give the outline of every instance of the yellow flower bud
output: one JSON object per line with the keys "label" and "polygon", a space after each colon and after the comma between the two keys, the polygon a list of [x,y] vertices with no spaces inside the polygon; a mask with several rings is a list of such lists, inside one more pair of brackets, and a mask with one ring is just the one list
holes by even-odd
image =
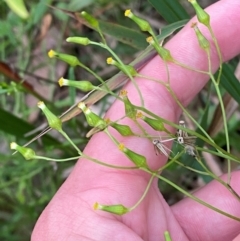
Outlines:
{"label": "yellow flower bud", "polygon": [[131,12],[131,10],[126,10],[125,12],[125,16],[131,19],[139,26],[142,31],[146,31],[150,33],[151,34],[153,33],[152,29],[149,23],[145,20],[139,17],[138,17]]}
{"label": "yellow flower bud", "polygon": [[127,208],[121,204],[115,205],[102,205],[96,202],[94,205],[94,210],[101,210],[111,213],[119,215],[122,215],[128,212],[128,208]]}
{"label": "yellow flower bud", "polygon": [[126,92],[124,96],[123,94],[122,97],[124,104],[125,108],[125,112],[126,116],[132,119],[136,119],[137,110],[135,108],[129,100],[127,95]]}
{"label": "yellow flower bud", "polygon": [[51,58],[56,58],[61,60],[69,64],[69,65],[74,67],[78,65],[81,65],[80,61],[77,58],[77,57],[70,55],[56,52],[52,50],[51,50],[48,52],[48,56]]}
{"label": "yellow flower bud", "polygon": [[121,64],[116,61],[111,58],[113,57],[109,57],[109,59],[108,57],[106,61],[107,63],[107,64],[116,66],[119,69],[124,73],[127,75],[129,75],[129,74],[133,77],[137,75],[137,72],[134,67],[130,65],[126,65],[122,66],[122,64]]}
{"label": "yellow flower bud", "polygon": [[125,147],[124,144],[119,144],[118,148],[119,148],[120,151],[124,152],[125,155],[138,167],[147,168],[148,170],[148,164],[147,166],[146,158],[143,156]]}
{"label": "yellow flower bud", "polygon": [[146,41],[153,46],[163,60],[171,62],[172,60],[173,62],[173,57],[171,55],[170,51],[167,49],[159,45],[159,43],[155,42],[153,38],[151,36],[147,38]]}
{"label": "yellow flower bud", "polygon": [[82,80],[78,81],[65,79],[64,78],[60,78],[58,82],[61,88],[63,86],[68,86],[77,88],[84,92],[87,92],[97,88],[93,85],[92,84],[90,81]]}

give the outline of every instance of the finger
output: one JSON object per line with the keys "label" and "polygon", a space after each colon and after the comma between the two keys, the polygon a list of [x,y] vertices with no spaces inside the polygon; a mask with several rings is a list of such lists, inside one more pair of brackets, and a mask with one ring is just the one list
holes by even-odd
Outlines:
{"label": "finger", "polygon": [[[171,207],[174,214],[186,234],[190,240],[209,241],[215,240],[222,241],[231,240],[239,234],[240,226],[240,222],[229,218],[210,209],[196,202],[189,198],[182,199],[183,200]],[[239,201],[222,185],[216,181],[212,181],[208,185],[194,193],[194,195],[206,202],[219,209],[239,218],[240,216],[240,208]],[[239,171],[232,174],[231,185],[234,190],[238,193],[240,193],[239,180],[240,182],[240,173]],[[225,175],[221,178],[226,182],[227,180],[227,175]]]}
{"label": "finger", "polygon": [[[240,28],[239,24],[240,16],[238,12],[240,2],[236,0],[232,1],[227,0],[218,2],[207,9],[211,17],[211,25],[219,44],[223,56],[224,62],[235,56],[240,52],[239,38]],[[186,27],[167,43],[165,47],[169,49],[175,59],[186,64],[198,69],[204,70],[208,70],[207,57],[205,52],[200,48],[194,32],[190,27],[191,23],[197,21],[193,18]],[[177,121],[181,112],[176,102],[165,88],[158,83],[143,79],[138,78],[137,83],[140,89],[144,99],[146,108],[156,114],[171,121]],[[206,83],[209,78],[207,75],[197,73],[169,63],[170,81],[172,88],[183,105],[187,105]],[[128,147],[145,156],[149,162],[151,167],[156,168],[164,164],[166,158],[159,159],[155,154],[152,143],[148,140],[140,140],[134,137],[127,139],[117,135],[119,141],[124,143]],[[116,164],[120,164],[116,159],[112,160],[112,156],[107,155],[109,150],[115,154],[119,153],[115,145],[111,141],[101,144],[101,140],[106,136],[104,134],[100,134],[93,137],[86,150],[89,153],[99,155],[108,162],[112,162]],[[162,60],[156,56],[140,73],[150,76],[160,80],[167,81],[166,69]],[[199,25],[200,29],[204,33],[211,43],[211,60],[213,72],[217,70],[219,63],[217,52],[205,26]],[[116,120],[124,115],[124,107],[121,101],[116,101],[106,116],[112,120]],[[129,83],[125,88],[128,92],[129,99],[135,104],[140,104],[139,96],[133,84]],[[127,124],[136,131],[136,128],[131,120],[125,119],[122,123]],[[147,132],[154,133],[149,126],[143,125]],[[130,162],[126,159],[122,158],[121,163],[126,165]]]}

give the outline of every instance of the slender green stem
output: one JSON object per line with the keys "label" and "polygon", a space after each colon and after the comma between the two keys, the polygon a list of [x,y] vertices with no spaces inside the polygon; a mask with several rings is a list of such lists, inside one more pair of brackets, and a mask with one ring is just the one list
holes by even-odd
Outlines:
{"label": "slender green stem", "polygon": [[69,142],[77,151],[79,154],[80,155],[82,155],[82,153],[80,149],[76,146],[66,133],[62,130],[63,131],[59,131]]}
{"label": "slender green stem", "polygon": [[222,56],[218,42],[211,27],[212,26],[208,26],[209,31],[214,42],[215,46],[216,47],[219,59],[219,71],[217,81],[216,81],[218,85],[220,83],[220,79],[222,72],[222,65],[223,61]]}
{"label": "slender green stem", "polygon": [[[227,152],[230,153],[230,144],[228,128],[227,123],[226,114],[224,105],[220,91],[219,86],[219,85],[215,80],[213,75],[210,75],[210,77],[213,83],[216,90],[217,95],[219,100],[219,103],[221,108],[223,120],[224,128],[225,132],[226,144],[227,148]],[[231,163],[229,159],[227,159],[228,167],[228,184],[230,184],[231,176]]]}
{"label": "slender green stem", "polygon": [[[110,89],[106,83],[102,78],[89,68],[86,66],[82,64],[79,64],[79,66],[80,66],[84,69],[90,73],[103,84],[101,85],[105,87],[103,88],[107,88],[106,89],[105,91],[113,96],[119,100],[121,100],[121,98],[116,94],[112,91]],[[97,89],[101,88],[99,87],[97,88],[95,89]],[[101,90],[103,90],[102,87]]]}
{"label": "slender green stem", "polygon": [[121,166],[109,164],[106,163],[93,158],[88,156],[88,155],[83,154],[81,157],[81,158],[85,158],[93,162],[101,165],[104,166],[111,168],[117,169],[130,170],[135,170],[140,168],[136,166],[133,167]]}
{"label": "slender green stem", "polygon": [[122,61],[121,60],[114,52],[114,51],[105,44],[101,43],[93,42],[91,42],[91,44],[99,46],[104,48],[112,54],[112,55],[121,65],[123,69],[133,83],[137,91],[141,101],[141,105],[144,106],[144,100],[141,92],[135,80],[129,72]]}
{"label": "slender green stem", "polygon": [[176,102],[182,110],[193,122],[205,135],[210,141],[214,143],[214,141],[208,134],[201,126],[190,114],[181,103],[178,99],[174,92],[173,91],[169,85],[168,90]]}
{"label": "slender green stem", "polygon": [[225,155],[224,153],[218,152],[213,151],[205,148],[197,147],[196,145],[196,149],[200,151],[209,153],[217,156],[222,157],[226,159],[229,159],[238,163],[240,163],[240,160],[236,159],[238,158],[229,153],[229,155]]}
{"label": "slender green stem", "polygon": [[79,159],[81,156],[72,157],[63,159],[58,159],[50,158],[42,156],[37,156],[37,154],[34,158],[34,159],[43,160],[51,161],[58,162],[62,162],[74,160]]}
{"label": "slender green stem", "polygon": [[168,231],[165,231],[164,234],[165,241],[172,241],[171,237]]}
{"label": "slender green stem", "polygon": [[152,138],[148,137],[148,134],[145,130],[140,124],[137,120],[133,120],[135,124],[136,124],[146,137],[146,139],[147,137],[150,141],[151,139]]}
{"label": "slender green stem", "polygon": [[171,165],[175,162],[176,162],[177,159],[183,154],[184,150],[183,149],[180,153],[176,153],[178,154],[173,158],[170,158],[170,161],[168,162],[163,166],[158,169],[157,172],[158,173],[162,171]]}
{"label": "slender green stem", "polygon": [[136,204],[133,204],[135,205],[129,208],[129,212],[135,209],[142,201],[146,196],[149,189],[155,176],[153,175],[152,175],[144,192],[140,199],[138,200]]}
{"label": "slender green stem", "polygon": [[197,170],[198,169],[192,168],[190,167],[185,165],[182,163],[178,161],[175,161],[177,164],[189,170],[202,175],[210,175],[206,172]]}
{"label": "slender green stem", "polygon": [[180,62],[174,59],[173,62],[174,63],[177,65],[189,70],[191,70],[198,73],[207,74],[208,76],[208,72],[199,70],[191,67]]}
{"label": "slender green stem", "polygon": [[[170,181],[162,176],[155,173],[154,175],[160,179],[161,180],[167,183],[171,186],[173,187],[188,197],[195,201],[196,201],[201,204],[223,215],[232,219],[240,222],[240,218],[238,217],[236,217],[215,207],[207,203],[193,195],[183,189],[174,183]],[[146,172],[151,173],[149,170],[145,169]]]}

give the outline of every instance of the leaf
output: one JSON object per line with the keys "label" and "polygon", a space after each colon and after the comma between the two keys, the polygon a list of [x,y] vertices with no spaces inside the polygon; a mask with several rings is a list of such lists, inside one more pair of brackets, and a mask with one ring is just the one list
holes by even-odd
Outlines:
{"label": "leaf", "polygon": [[231,65],[224,63],[226,64],[223,64],[222,74],[220,83],[227,92],[240,104],[240,84],[237,78],[235,77],[233,67],[232,69]]}
{"label": "leaf", "polygon": [[189,19],[190,17],[186,11],[179,2],[178,0],[148,0],[149,2],[157,11],[168,23],[172,23],[177,21],[185,19]]}
{"label": "leaf", "polygon": [[[20,139],[24,139],[28,140],[32,138],[30,137],[24,137],[24,135],[28,132],[29,132],[35,128],[34,126],[21,119],[6,111],[0,108],[0,130],[8,134],[10,134]],[[59,143],[57,140],[50,136],[45,136],[43,139],[43,143],[46,145],[60,145],[60,141]]]}
{"label": "leaf", "polygon": [[29,14],[26,8],[23,0],[5,0],[10,9],[17,14],[20,18],[27,19],[29,16]]}

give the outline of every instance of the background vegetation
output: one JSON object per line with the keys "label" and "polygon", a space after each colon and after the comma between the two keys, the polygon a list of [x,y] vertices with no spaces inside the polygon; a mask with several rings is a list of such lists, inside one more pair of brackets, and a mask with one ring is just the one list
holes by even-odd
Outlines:
{"label": "background vegetation", "polygon": [[[73,44],[67,44],[65,39],[70,36],[86,36],[90,39],[99,40],[97,33],[82,24],[71,16],[72,11],[80,12],[84,10],[92,14],[97,18],[110,23],[116,23],[138,31],[136,24],[124,17],[124,10],[130,8],[133,12],[149,21],[156,31],[167,24],[191,17],[195,13],[186,0],[167,1],[167,0],[150,1],[108,0],[86,0],[52,1],[48,0],[36,1],[25,1],[29,14],[28,18],[23,19],[13,12],[5,2],[0,2],[0,136],[0,240],[28,240],[35,222],[44,208],[68,175],[74,165],[74,161],[59,164],[41,161],[26,161],[18,154],[13,155],[9,148],[9,143],[13,141],[23,145],[37,133],[28,133],[45,123],[45,119],[37,107],[38,100],[44,100],[54,113],[59,115],[69,107],[82,98],[85,94],[70,88],[59,88],[57,81],[61,76],[71,79],[88,79],[97,84],[96,80],[85,71],[79,68],[74,69],[62,62],[47,58],[47,52],[51,49],[78,56],[81,61],[105,79],[116,73],[116,69],[112,67],[106,67],[105,60],[109,56],[106,52],[98,48],[77,46]],[[229,131],[232,143],[231,148],[233,153],[239,156],[239,115],[238,106],[240,95],[240,89],[239,84],[233,73],[240,76],[236,69],[238,64],[238,58],[234,58],[229,64],[224,66],[221,90],[224,96],[224,101],[229,119]],[[225,148],[225,136],[220,132],[222,120],[214,112],[216,108],[216,98],[213,94],[209,100],[208,93],[213,89],[209,84],[189,107],[193,116],[203,116],[203,118],[197,118],[208,132]],[[73,154],[73,149],[54,131],[30,145],[40,155],[59,158],[66,158]],[[122,42],[123,36],[117,31],[106,37],[111,47],[121,58],[125,63],[131,62],[139,51],[146,46],[134,35],[128,45]],[[210,179],[176,166],[165,171],[164,175],[179,183],[190,190],[210,181]],[[74,142],[82,149],[87,142],[85,136],[89,129],[81,115],[65,124],[64,128]],[[211,156],[206,156],[205,160],[210,163],[213,171],[218,174],[226,170],[225,160],[215,159]],[[171,204],[179,200],[183,196],[167,186],[160,184],[166,200]],[[94,106],[94,111],[103,115],[113,100],[110,96]],[[199,1],[201,6],[206,7],[215,1]],[[193,160],[183,158],[183,162],[192,165]],[[49,7],[48,5],[67,10],[71,12],[65,12]]]}

